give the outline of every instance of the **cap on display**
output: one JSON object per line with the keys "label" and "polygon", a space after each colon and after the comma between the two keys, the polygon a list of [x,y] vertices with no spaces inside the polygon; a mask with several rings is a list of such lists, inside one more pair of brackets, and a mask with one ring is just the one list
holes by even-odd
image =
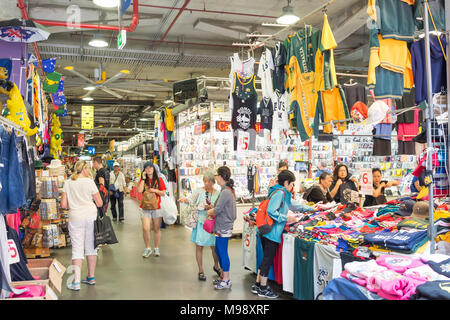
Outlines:
{"label": "cap on display", "polygon": [[429,215],[429,203],[426,201],[419,201],[414,205],[412,215],[410,216],[417,218],[421,218],[423,219],[428,217]]}
{"label": "cap on display", "polygon": [[384,101],[378,100],[373,103],[368,109],[368,114],[367,119],[362,123],[367,125],[370,124],[375,125],[381,122],[385,118],[388,111],[389,111],[389,107]]}
{"label": "cap on display", "polygon": [[415,200],[407,199],[402,202],[399,209],[395,214],[402,216],[409,216],[412,214],[414,205],[416,204],[416,202]]}

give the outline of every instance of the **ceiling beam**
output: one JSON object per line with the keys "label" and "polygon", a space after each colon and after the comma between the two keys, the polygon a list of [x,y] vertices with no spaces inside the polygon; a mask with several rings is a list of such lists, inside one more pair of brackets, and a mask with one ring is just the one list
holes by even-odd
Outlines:
{"label": "ceiling beam", "polygon": [[194,29],[216,34],[222,36],[232,39],[237,39],[242,40],[246,38],[246,34],[244,32],[238,31],[211,23],[201,19],[198,19],[194,24]]}

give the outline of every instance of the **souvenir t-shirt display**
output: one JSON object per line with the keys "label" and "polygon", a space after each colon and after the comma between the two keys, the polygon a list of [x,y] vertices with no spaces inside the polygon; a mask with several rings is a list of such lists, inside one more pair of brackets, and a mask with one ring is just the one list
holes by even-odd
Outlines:
{"label": "souvenir t-shirt display", "polygon": [[230,109],[233,110],[233,105],[232,92],[235,85],[236,78],[234,77],[237,72],[240,77],[247,78],[254,74],[254,65],[255,61],[253,57],[251,57],[244,61],[241,60],[238,53],[234,53],[230,58],[231,66],[229,77],[230,83],[230,96],[229,101]]}
{"label": "souvenir t-shirt display", "polygon": [[286,91],[283,95],[276,89],[272,97],[273,112],[272,135],[272,139],[278,140],[286,136],[283,135],[283,131],[286,132],[289,128],[287,101],[288,95]]}
{"label": "souvenir t-shirt display", "polygon": [[270,50],[266,48],[263,52],[260,59],[259,63],[258,72],[258,76],[261,80],[261,82],[263,97],[268,97],[270,98],[273,93],[272,76],[271,71],[274,70],[274,66],[273,61],[272,54]]}
{"label": "souvenir t-shirt display", "polygon": [[359,101],[365,103],[363,104],[367,104],[367,96],[366,87],[363,85],[356,82],[354,83],[344,84],[343,87],[348,108],[351,109],[356,102]]}
{"label": "souvenir t-shirt display", "polygon": [[274,62],[273,77],[273,90],[278,90],[282,95],[285,91],[285,66],[287,62],[286,59],[287,52],[285,46],[280,42],[278,42],[272,52]]}
{"label": "souvenir t-shirt display", "polygon": [[269,98],[263,97],[259,104],[258,113],[261,117],[261,129],[263,129],[272,130],[273,114],[274,112],[271,98]]}

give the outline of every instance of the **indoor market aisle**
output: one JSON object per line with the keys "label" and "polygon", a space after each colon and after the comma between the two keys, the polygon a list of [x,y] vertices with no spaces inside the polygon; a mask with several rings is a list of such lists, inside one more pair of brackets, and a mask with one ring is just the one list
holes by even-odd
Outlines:
{"label": "indoor market aisle", "polygon": [[[242,268],[242,250],[241,239],[234,239],[230,240],[231,278],[233,284],[231,290],[218,291],[213,288],[212,282],[215,274],[212,269],[213,263],[210,248],[204,248],[204,269],[208,281],[201,281],[197,279],[198,271],[195,259],[195,246],[190,240],[191,231],[179,225],[168,227],[162,230],[161,242],[160,246],[161,256],[157,257],[152,256],[146,259],[141,256],[144,248],[137,201],[129,198],[124,201],[125,209],[125,223],[114,223],[116,234],[119,240],[119,244],[103,247],[99,252],[96,273],[96,286],[91,286],[82,284],[80,292],[74,292],[67,289],[66,284],[69,274],[64,275],[63,289],[60,299],[85,299],[92,300],[111,299],[120,300],[127,299],[136,300],[140,299],[199,300],[218,300],[233,299],[242,300],[257,299],[266,300],[253,294],[249,290],[255,279],[251,272]],[[67,268],[71,263],[71,248],[53,250],[53,256],[63,263]],[[280,295],[280,299],[292,299],[292,295],[284,295],[280,293],[279,285],[274,287]],[[84,261],[82,272],[82,278],[87,275],[87,267]]]}

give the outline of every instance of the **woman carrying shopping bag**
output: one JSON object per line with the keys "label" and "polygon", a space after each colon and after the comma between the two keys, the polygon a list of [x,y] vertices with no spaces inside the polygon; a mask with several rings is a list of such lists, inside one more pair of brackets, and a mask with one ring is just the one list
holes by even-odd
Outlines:
{"label": "woman carrying shopping bag", "polygon": [[216,202],[219,195],[219,192],[214,188],[215,180],[214,172],[206,172],[203,176],[204,187],[196,189],[189,198],[190,199],[184,198],[179,199],[179,202],[190,204],[190,205],[198,214],[196,226],[193,228],[190,240],[196,244],[196,258],[199,270],[198,277],[199,281],[206,281],[206,278],[203,267],[203,248],[207,246],[211,248],[214,264],[213,270],[220,276],[220,270],[218,258],[215,252],[215,239],[214,235],[207,232],[203,229],[203,225],[207,218],[207,210],[211,209]]}
{"label": "woman carrying shopping bag", "polygon": [[146,248],[143,253],[143,258],[148,258],[152,253],[150,242],[151,232],[151,227],[153,224],[154,236],[153,234],[154,242],[154,256],[159,257],[160,255],[159,246],[161,234],[160,228],[162,219],[161,206],[161,197],[165,195],[166,187],[162,178],[158,177],[157,172],[152,162],[145,162],[141,179],[138,185],[138,192],[143,193],[143,198],[141,202],[141,217],[143,232],[143,237]]}
{"label": "woman carrying shopping bag", "polygon": [[74,281],[67,287],[71,290],[80,291],[81,266],[85,255],[87,256],[88,272],[87,278],[81,281],[86,284],[95,285],[95,270],[97,258],[97,251],[94,244],[94,222],[97,217],[97,207],[101,207],[103,204],[100,194],[91,174],[90,166],[84,161],[78,161],[74,168],[74,172],[70,178],[64,185],[61,202],[61,208],[65,209],[69,209],[69,222],[68,227],[72,245],[72,264],[74,267]]}
{"label": "woman carrying shopping bag", "polygon": [[[222,269],[221,275],[215,282],[215,289],[221,290],[231,288],[230,271],[230,261],[228,253],[228,247],[229,239],[232,235],[234,222],[236,219],[236,201],[234,187],[234,182],[231,178],[231,172],[229,168],[225,166],[218,168],[217,173],[215,176],[217,182],[221,188],[221,192],[214,208],[207,211],[208,219],[212,220],[215,219],[213,231],[216,235],[215,247],[215,251],[218,257],[220,266]],[[204,228],[205,228],[209,221],[205,221]]]}

